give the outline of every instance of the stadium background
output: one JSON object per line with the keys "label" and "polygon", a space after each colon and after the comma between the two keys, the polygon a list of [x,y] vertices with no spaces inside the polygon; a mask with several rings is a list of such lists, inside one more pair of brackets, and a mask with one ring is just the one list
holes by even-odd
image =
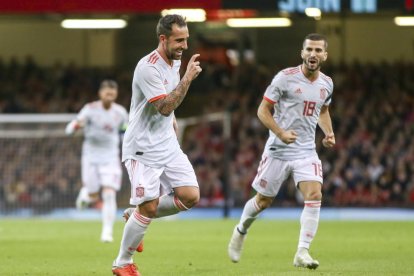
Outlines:
{"label": "stadium background", "polygon": [[[132,69],[141,57],[156,47],[155,25],[163,8],[204,8],[207,12],[207,22],[189,23],[190,37],[189,48],[183,59],[183,65],[193,53],[201,53],[203,72],[193,83],[188,95],[176,114],[178,118],[199,117],[201,122],[184,128],[182,146],[194,165],[199,180],[202,198],[199,207],[240,207],[252,194],[250,184],[255,174],[267,133],[256,117],[256,110],[266,87],[277,70],[300,64],[300,48],[304,35],[313,32],[325,33],[329,41],[329,61],[321,70],[333,77],[335,86],[334,99],[331,111],[337,142],[335,149],[329,151],[320,147],[321,131],[318,132],[318,150],[324,165],[325,182],[323,188],[325,207],[401,207],[411,210],[414,205],[414,146],[412,142],[414,129],[414,28],[395,26],[394,16],[414,14],[412,1],[284,1],[218,1],[151,1],[151,5],[142,1],[101,2],[97,4],[92,1],[43,1],[34,3],[26,0],[16,2],[0,1],[0,109],[2,116],[0,147],[0,213],[4,215],[19,215],[23,209],[46,214],[58,208],[73,208],[75,198],[80,187],[80,162],[81,137],[71,138],[47,134],[62,130],[64,123],[46,124],[4,123],[10,114],[52,114],[76,113],[88,101],[95,100],[98,83],[104,78],[113,78],[120,83],[119,103],[129,108]],[[127,27],[119,30],[67,30],[59,25],[65,18],[122,18],[128,21]],[[225,18],[234,15],[264,17],[284,16],[292,19],[292,26],[281,28],[230,28],[225,23]],[[302,204],[290,182],[283,188],[274,205],[280,207],[296,207]],[[231,138],[226,140],[223,135],[223,122],[202,119],[204,114],[228,112],[231,116]],[[304,15],[302,9],[307,4],[321,6],[322,16],[320,20]],[[123,188],[118,197],[120,208],[128,205],[129,189],[128,180],[125,173]],[[10,134],[6,131],[20,129],[26,130],[33,127],[35,136]],[[291,12],[283,11],[280,7],[291,8]]]}

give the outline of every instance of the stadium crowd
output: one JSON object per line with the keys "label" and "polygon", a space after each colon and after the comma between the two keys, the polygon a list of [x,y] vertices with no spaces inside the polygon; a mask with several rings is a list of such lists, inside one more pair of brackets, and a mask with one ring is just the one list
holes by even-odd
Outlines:
{"label": "stadium crowd", "polygon": [[[414,206],[414,123],[414,63],[378,64],[362,64],[355,62],[351,64],[326,64],[322,71],[333,78],[335,87],[331,111],[337,144],[333,150],[321,147],[322,133],[317,132],[317,145],[324,168],[324,206],[345,206],[366,207],[387,206],[410,207]],[[224,201],[224,182],[229,183],[229,197],[233,205],[240,206],[252,195],[250,184],[255,175],[262,150],[268,134],[257,118],[256,111],[265,90],[276,72],[283,67],[245,62],[236,66],[204,60],[202,65],[203,73],[194,82],[184,103],[177,111],[177,117],[226,111],[231,113],[232,128],[231,139],[227,141],[223,139],[221,122],[205,122],[186,128],[182,146],[194,166],[200,184],[201,196],[200,206],[221,206]],[[1,138],[2,158],[0,165],[0,207],[12,208],[18,207],[72,206],[80,185],[80,171],[79,160],[81,139],[50,138],[41,142],[35,138],[19,139]],[[58,63],[49,68],[39,66],[31,57],[21,64],[16,58],[7,62],[0,60],[0,113],[77,113],[84,103],[96,99],[97,84],[104,78],[112,78],[118,81],[120,88],[119,104],[129,107],[132,70],[111,68],[82,68],[73,64],[63,65]],[[278,206],[295,206],[301,201],[291,180],[282,189],[274,204]],[[127,187],[122,198],[125,205],[129,191]],[[124,173],[124,187],[129,185]]]}

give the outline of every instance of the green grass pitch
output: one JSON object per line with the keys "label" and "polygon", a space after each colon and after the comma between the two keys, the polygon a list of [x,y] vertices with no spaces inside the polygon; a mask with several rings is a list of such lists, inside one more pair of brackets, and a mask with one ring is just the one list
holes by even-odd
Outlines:
{"label": "green grass pitch", "polygon": [[[135,260],[142,275],[257,275],[414,275],[414,222],[344,222],[322,221],[311,250],[312,255],[320,261],[320,266],[315,272],[293,267],[292,262],[296,247],[299,228],[299,223],[294,221],[258,220],[253,226],[246,241],[241,263],[232,264],[227,257],[227,245],[236,220],[195,220],[153,221],[146,235],[144,252],[135,254]],[[0,275],[111,275],[111,264],[117,254],[123,226],[121,220],[116,223],[115,242],[111,244],[103,244],[99,242],[100,221],[90,221],[16,220],[0,220]]]}

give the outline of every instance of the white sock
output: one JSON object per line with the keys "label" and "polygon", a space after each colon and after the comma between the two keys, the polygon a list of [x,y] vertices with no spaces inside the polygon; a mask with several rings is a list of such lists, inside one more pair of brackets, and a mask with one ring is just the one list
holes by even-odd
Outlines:
{"label": "white sock", "polygon": [[314,201],[305,201],[304,204],[305,204],[300,220],[301,226],[299,240],[298,248],[302,248],[309,249],[311,243],[317,231],[319,220],[321,204],[321,200],[316,200]]}
{"label": "white sock", "polygon": [[125,226],[122,239],[121,244],[120,250],[118,256],[115,261],[115,266],[124,266],[133,262],[132,257],[136,251],[137,247],[142,240],[147,229],[151,221],[151,219],[143,216],[136,211],[135,210],[128,220]]}
{"label": "white sock", "polygon": [[106,189],[102,191],[103,206],[102,207],[102,222],[103,224],[102,233],[110,234],[112,236],[114,222],[115,222],[117,208],[116,197],[116,192],[113,190],[108,190]]}
{"label": "white sock", "polygon": [[237,229],[243,234],[247,233],[248,228],[249,228],[256,218],[258,214],[262,211],[259,206],[258,206],[256,201],[256,197],[254,197],[247,201],[244,207],[243,211],[239,224],[237,225]]}
{"label": "white sock", "polygon": [[157,209],[156,218],[173,215],[176,214],[181,211],[185,211],[189,209],[172,193],[173,194],[168,194],[164,195],[159,198],[159,203]]}

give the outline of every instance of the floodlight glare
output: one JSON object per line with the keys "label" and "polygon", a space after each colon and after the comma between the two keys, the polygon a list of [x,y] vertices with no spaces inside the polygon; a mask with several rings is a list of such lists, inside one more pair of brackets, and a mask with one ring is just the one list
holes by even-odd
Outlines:
{"label": "floodlight glare", "polygon": [[289,18],[285,18],[279,17],[281,18],[231,18],[226,21],[227,25],[230,27],[236,27],[234,28],[241,27],[286,27],[291,26],[292,22]]}
{"label": "floodlight glare", "polygon": [[188,22],[202,22],[206,21],[206,13],[204,9],[165,9],[161,11],[161,15],[164,16],[170,14],[177,14],[181,15],[186,18],[187,23]]}
{"label": "floodlight glare", "polygon": [[121,19],[66,19],[61,22],[61,26],[64,28],[69,29],[119,29],[124,28],[127,26],[127,22],[125,20]]}
{"label": "floodlight glare", "polygon": [[321,10],[318,8],[306,8],[305,10],[305,14],[309,17],[321,17]]}
{"label": "floodlight glare", "polygon": [[394,20],[395,24],[399,26],[414,26],[414,17],[412,16],[398,16],[394,18]]}

